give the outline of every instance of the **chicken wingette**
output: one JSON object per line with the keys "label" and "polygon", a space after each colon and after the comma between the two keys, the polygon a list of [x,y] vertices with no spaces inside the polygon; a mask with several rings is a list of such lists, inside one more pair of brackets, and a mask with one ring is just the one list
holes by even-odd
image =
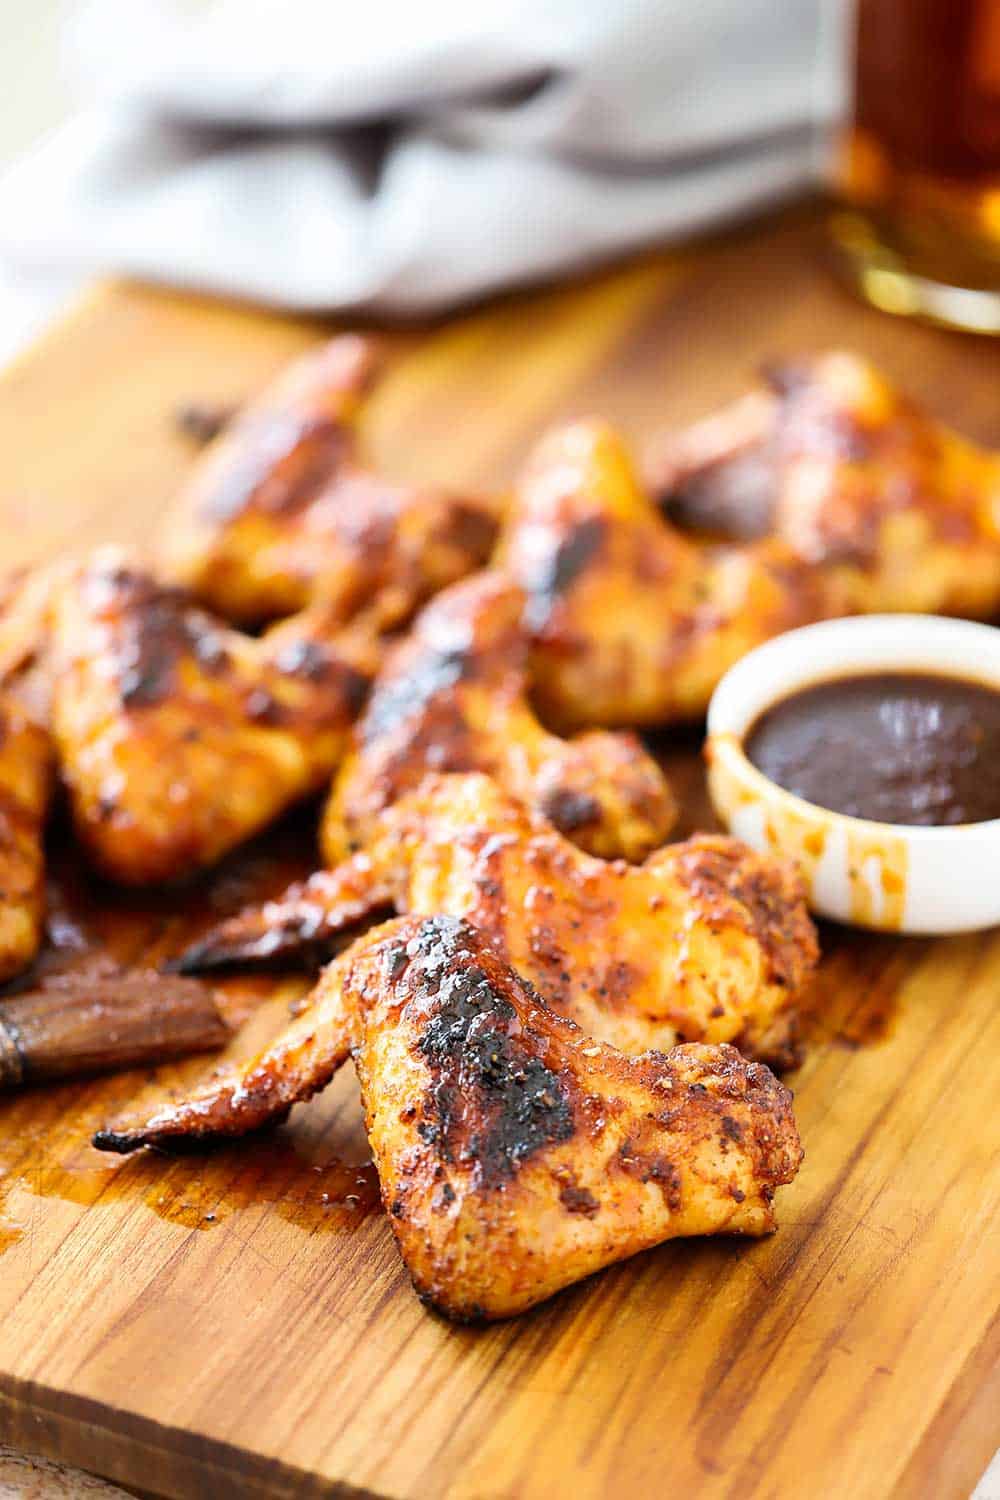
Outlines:
{"label": "chicken wingette", "polygon": [[365,844],[386,807],[417,786],[429,771],[483,771],[589,851],[607,857],[640,859],[664,841],[674,821],[675,804],[662,772],[634,734],[590,732],[567,741],[545,731],[528,704],[526,672],[529,639],[522,622],[524,595],[515,584],[496,573],[484,572],[451,586],[423,608],[407,638],[395,647],[378,677],[327,805],[321,835],[324,858],[330,866]]}
{"label": "chicken wingette", "polygon": [[745,1062],[733,1048],[693,1045],[631,1059],[548,1010],[543,995],[502,960],[488,939],[460,920],[440,918],[395,920],[362,939],[324,972],[309,1005],[271,1046],[231,1078],[217,1078],[188,1101],[170,1104],[143,1122],[114,1126],[95,1137],[97,1147],[118,1151],[246,1132],[282,1118],[294,1103],[312,1096],[353,1054],[384,1205],[417,1294],[430,1306],[460,1321],[514,1316],[586,1275],[673,1237],[723,1233],[757,1236],[775,1229],[774,1192],[794,1177],[803,1156],[788,1092],[763,1065]]}
{"label": "chicken wingette", "polygon": [[785,1066],[794,1062],[802,990],[817,959],[818,945],[795,867],[723,836],[701,836],[664,848],[637,866],[588,856],[482,774],[429,776],[418,789],[386,811],[363,850],[337,867],[223,923],[186,953],[176,966],[192,972],[227,964],[320,952],[364,921],[388,912],[459,915],[479,927],[520,974],[543,990],[550,1005],[593,1035],[631,1053],[687,1041],[732,1042],[748,1055]]}
{"label": "chicken wingette", "polygon": [[293,802],[324,787],[341,756],[375,667],[376,637],[360,620],[350,632],[331,632],[321,609],[294,617],[257,639],[224,626],[177,591],[167,589],[118,549],[104,549],[79,565],[54,594],[49,654],[53,733],[78,835],[98,867],[113,879],[132,884],[165,881],[199,870],[265,826]]}
{"label": "chicken wingette", "polygon": [[793,626],[836,615],[907,610],[986,617],[1000,609],[1000,459],[931,422],[868,365],[848,355],[833,354],[791,366],[775,377],[775,393],[743,401],[694,431],[663,445],[653,463],[660,499],[705,529],[770,533],[738,544],[709,545],[672,525],[640,486],[619,437],[601,422],[582,422],[549,436],[537,450],[513,499],[498,558],[528,595],[527,618],[536,636],[533,670],[538,699],[545,713],[562,727],[655,723],[703,715],[715,684],[731,664],[760,642]]}
{"label": "chicken wingette", "polygon": [[361,455],[357,428],[377,369],[373,345],[358,336],[342,336],[294,361],[259,398],[228,423],[197,464],[193,475],[169,512],[160,542],[163,570],[221,616],[247,625],[295,612],[320,599],[342,623],[359,610],[377,605],[383,624],[397,624],[432,593],[486,561],[496,536],[497,504],[431,487],[391,482],[371,469]]}

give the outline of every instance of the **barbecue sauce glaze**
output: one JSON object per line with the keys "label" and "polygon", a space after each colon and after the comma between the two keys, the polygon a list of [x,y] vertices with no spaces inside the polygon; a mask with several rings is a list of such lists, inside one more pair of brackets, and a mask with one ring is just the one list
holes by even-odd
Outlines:
{"label": "barbecue sauce glaze", "polygon": [[744,747],[750,761],[772,781],[807,801],[843,814],[896,825],[941,826],[980,822],[1000,817],[1000,692],[984,684],[956,676],[901,672],[853,675],[813,684],[775,703],[758,718],[745,737]]}

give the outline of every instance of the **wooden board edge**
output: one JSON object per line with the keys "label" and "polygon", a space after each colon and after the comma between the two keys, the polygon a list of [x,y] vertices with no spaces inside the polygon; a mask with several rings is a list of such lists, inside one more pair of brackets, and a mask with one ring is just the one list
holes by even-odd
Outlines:
{"label": "wooden board edge", "polygon": [[121,284],[111,279],[103,278],[88,282],[56,307],[44,325],[0,363],[0,388],[18,379],[23,370],[46,356],[51,345],[60,343],[79,324],[100,313],[102,305],[112,300]]}
{"label": "wooden board edge", "polygon": [[256,324],[269,323],[275,327],[298,329],[319,339],[325,331],[333,335],[341,325],[354,327],[354,323],[320,313],[312,314],[257,305],[252,302],[170,285],[106,275],[87,281],[55,308],[47,321],[0,363],[0,391],[17,380],[35,365],[46,362],[55,348],[72,341],[80,328],[100,323],[108,310],[137,304],[145,310],[175,306],[192,315],[196,311],[219,319],[240,318]]}
{"label": "wooden board edge", "polygon": [[236,1446],[32,1382],[0,1377],[0,1441],[25,1452],[79,1468],[105,1479],[168,1500],[220,1500],[229,1496],[260,1500],[387,1500],[377,1492],[325,1479],[280,1461],[245,1452]]}

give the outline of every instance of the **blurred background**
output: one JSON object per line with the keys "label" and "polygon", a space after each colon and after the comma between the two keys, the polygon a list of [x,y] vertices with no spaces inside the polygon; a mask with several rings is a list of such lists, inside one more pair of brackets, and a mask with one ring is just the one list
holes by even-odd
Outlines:
{"label": "blurred background", "polygon": [[306,0],[11,0],[0,8],[0,353],[10,352],[82,278],[113,271],[300,311],[366,313],[401,319],[441,312],[513,286],[556,278],[651,244],[670,243],[824,187],[836,195],[829,237],[860,293],[879,307],[981,332],[1000,333],[1000,0],[580,0],[428,0],[418,8],[388,0],[347,8]]}
{"label": "blurred background", "polygon": [[549,279],[648,244],[672,241],[807,190],[819,179],[832,124],[843,107],[843,5],[836,0],[749,0],[735,8],[726,0],[548,0],[543,6],[516,0],[434,0],[417,10],[391,0],[348,10],[309,0],[81,0],[38,0],[0,7],[0,355],[10,351],[84,278],[112,270],[301,310],[356,309],[403,318],[442,310],[520,283]]}
{"label": "blurred background", "polygon": [[[48,133],[64,121],[74,106],[60,77],[60,36],[73,8],[73,0],[34,0],[33,5],[10,4],[0,8],[0,84],[4,102],[0,112],[0,175]],[[31,275],[26,268],[12,268],[0,257],[0,362],[26,340],[59,303],[63,288],[43,275]]]}

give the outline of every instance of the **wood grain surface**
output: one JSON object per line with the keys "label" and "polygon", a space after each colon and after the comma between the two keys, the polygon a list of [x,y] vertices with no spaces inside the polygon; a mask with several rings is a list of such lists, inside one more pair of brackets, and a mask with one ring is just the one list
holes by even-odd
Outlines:
{"label": "wood grain surface", "polygon": [[[482,1330],[453,1328],[423,1310],[411,1293],[377,1200],[350,1074],[273,1136],[201,1156],[110,1161],[87,1145],[91,1130],[143,1092],[181,1087],[205,1062],[22,1094],[0,1106],[0,1438],[165,1496],[365,1495],[476,1500],[672,1495],[763,1497],[966,1497],[1000,1439],[1000,932],[936,941],[875,938],[828,930],[812,1008],[808,1057],[792,1080],[807,1159],[798,1181],[779,1195],[780,1232],[764,1243],[676,1242],[606,1272],[514,1323]],[[519,296],[437,325],[389,334],[390,372],[371,409],[370,443],[388,470],[480,485],[507,484],[531,440],[552,421],[599,410],[639,438],[664,421],[684,422],[741,389],[761,359],[840,344],[872,356],[945,420],[1000,447],[1000,347],[891,320],[857,305],[827,274],[818,211],[809,209],[561,288]],[[236,401],[322,331],[315,325],[130,286],[101,288],[0,382],[0,514],[3,556],[11,562],[98,539],[148,540],[156,517],[195,454],[172,420],[183,401]],[[55,848],[56,965],[73,965],[95,947],[154,962],[210,918],[311,861],[312,816],[307,814],[194,890],[151,902],[101,889]],[[221,987],[230,1014],[250,1017],[234,1047],[243,1054],[277,1024],[295,984],[261,979]],[[696,735],[662,741],[692,825],[705,817]]]}

